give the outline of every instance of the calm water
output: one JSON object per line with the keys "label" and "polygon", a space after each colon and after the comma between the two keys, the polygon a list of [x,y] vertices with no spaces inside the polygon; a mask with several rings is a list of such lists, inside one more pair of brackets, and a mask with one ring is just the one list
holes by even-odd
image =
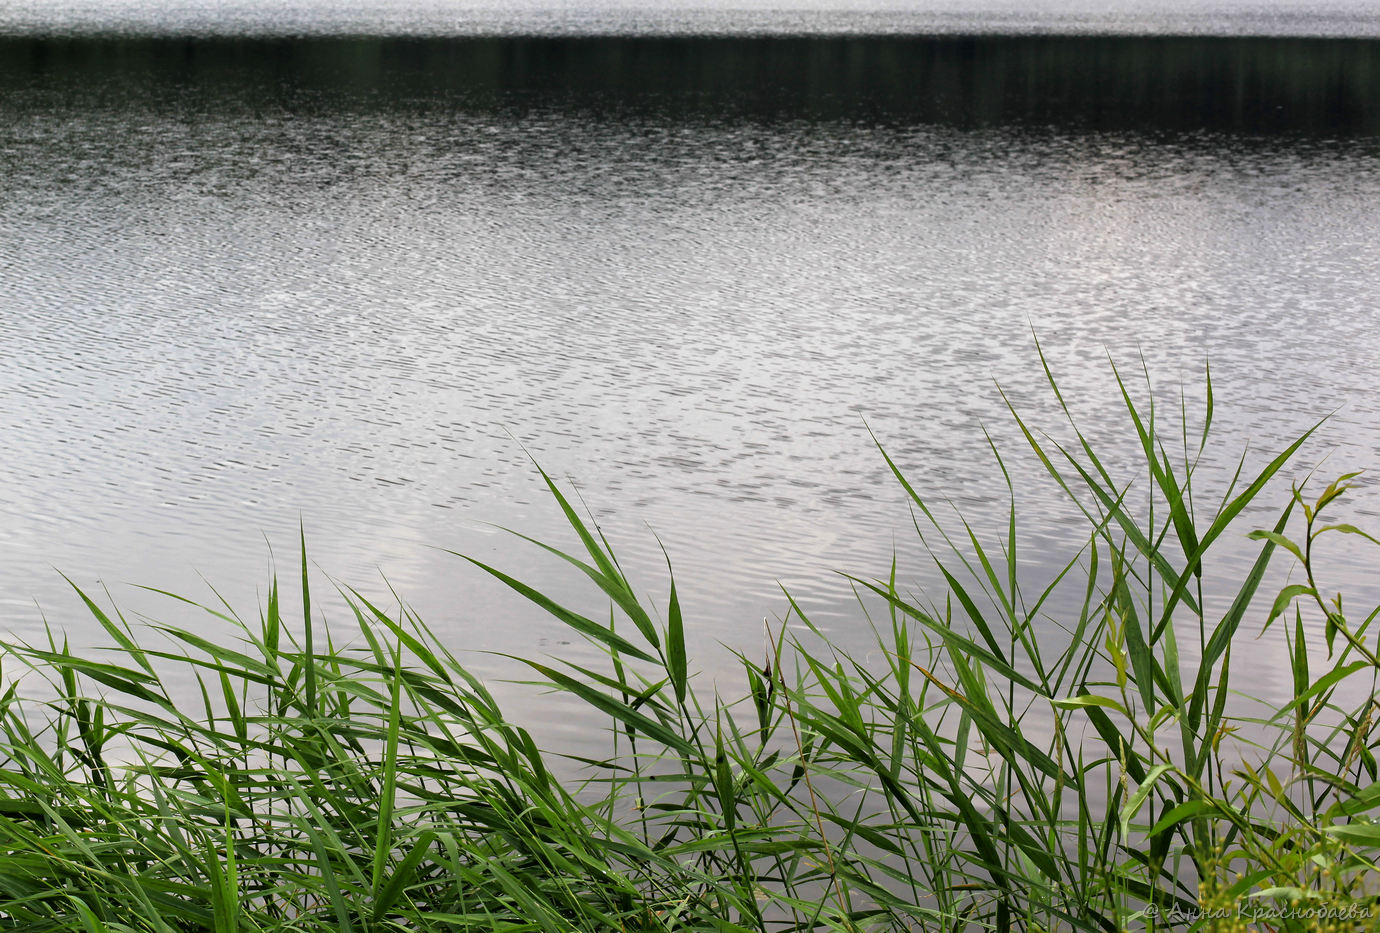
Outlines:
{"label": "calm water", "polygon": [[[929,580],[903,500],[867,434],[870,425],[924,491],[949,497],[985,528],[1004,503],[980,426],[1018,454],[996,382],[1039,424],[1057,426],[1032,343],[1033,328],[1091,430],[1132,460],[1108,385],[1106,352],[1133,368],[1142,352],[1168,400],[1211,359],[1224,438],[1217,470],[1244,448],[1276,449],[1330,410],[1339,411],[1298,463],[1332,473],[1377,466],[1380,344],[1380,39],[1380,22],[1363,4],[1217,6],[1219,29],[1186,7],[1098,6],[1102,33],[1182,32],[1184,36],[1070,34],[1091,9],[1064,4],[1010,29],[1015,7],[974,7],[963,15],[835,6],[789,19],[716,7],[652,14],[614,5],[545,18],[541,9],[420,6],[179,5],[157,21],[146,6],[0,3],[0,197],[0,628],[34,638],[46,619],[81,640],[93,632],[57,570],[86,587],[107,583],[121,604],[185,621],[186,615],[129,585],[147,584],[211,597],[199,574],[251,614],[274,552],[290,577],[299,519],[321,570],[377,597],[388,582],[461,648],[566,652],[565,635],[441,550],[462,550],[539,580],[596,614],[598,599],[488,523],[570,543],[527,454],[579,489],[635,578],[660,595],[669,550],[699,645],[759,646],[762,618],[781,616],[783,581],[842,644],[865,643],[865,622],[835,569],[880,576],[896,550],[908,580]],[[1031,581],[1078,547],[1053,489],[1017,463]],[[1373,590],[1369,558],[1341,554],[1338,583]],[[1380,500],[1368,485],[1355,498],[1352,519],[1380,528]],[[875,36],[760,37],[762,16],[780,32],[894,33]],[[1264,647],[1260,682],[1273,684],[1273,648]],[[308,42],[252,34],[318,33]]]}
{"label": "calm water", "polygon": [[547,0],[241,0],[182,0],[156,4],[145,0],[0,0],[0,32],[28,34],[77,33],[267,35],[453,35],[720,34],[1025,34],[1091,32],[1106,34],[1377,36],[1380,32],[1373,0],[687,0],[582,0],[578,3]]}

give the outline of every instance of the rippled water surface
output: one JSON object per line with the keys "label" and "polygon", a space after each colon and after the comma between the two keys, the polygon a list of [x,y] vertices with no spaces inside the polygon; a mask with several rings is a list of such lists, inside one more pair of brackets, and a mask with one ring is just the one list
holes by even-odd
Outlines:
{"label": "rippled water surface", "polygon": [[37,34],[98,32],[134,34],[307,35],[515,35],[648,34],[681,35],[763,34],[1068,33],[1378,36],[1377,17],[1373,0],[807,0],[588,0],[578,3],[554,3],[549,0],[317,0],[180,0],[171,3],[146,0],[0,0],[0,32]]}
{"label": "rippled water surface", "polygon": [[[372,594],[387,594],[379,573],[460,647],[559,651],[566,636],[442,550],[460,550],[544,581],[596,613],[600,602],[488,522],[569,543],[530,459],[579,489],[636,579],[659,594],[669,551],[699,644],[759,645],[762,618],[782,615],[784,581],[833,638],[860,644],[866,624],[835,569],[884,575],[895,550],[909,579],[927,579],[907,509],[867,431],[875,432],[923,491],[951,498],[983,527],[997,520],[1006,496],[982,435],[983,425],[1014,458],[1020,447],[996,384],[1038,424],[1057,425],[1031,331],[1092,431],[1129,463],[1133,436],[1116,419],[1106,353],[1135,371],[1142,353],[1171,403],[1181,381],[1194,399],[1210,357],[1224,444],[1204,475],[1215,482],[1242,448],[1273,450],[1335,408],[1301,466],[1333,451],[1325,473],[1376,466],[1380,267],[1380,148],[1367,96],[1380,76],[1372,42],[995,38],[976,43],[666,39],[283,42],[0,38],[0,627],[34,638],[46,619],[81,636],[91,629],[58,571],[140,608],[164,606],[127,583],[209,595],[198,574],[249,611],[267,578],[270,544],[290,576],[299,520],[321,569]],[[1036,467],[1014,461],[1032,581],[1079,547]],[[1376,497],[1362,488],[1351,517],[1376,528]],[[1344,582],[1369,586],[1368,562],[1344,558]],[[1231,94],[1244,73],[1254,96]],[[11,31],[19,7],[0,5]]]}

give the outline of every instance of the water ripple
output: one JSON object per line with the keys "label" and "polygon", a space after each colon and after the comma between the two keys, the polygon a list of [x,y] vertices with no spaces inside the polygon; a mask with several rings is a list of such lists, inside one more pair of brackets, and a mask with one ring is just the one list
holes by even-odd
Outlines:
{"label": "water ripple", "polygon": [[[177,586],[196,574],[262,580],[263,536],[288,549],[303,520],[321,565],[355,583],[384,572],[426,614],[476,647],[510,648],[550,633],[425,546],[463,549],[548,572],[479,524],[490,520],[541,535],[561,533],[527,455],[574,482],[639,579],[658,586],[663,544],[674,557],[703,642],[757,639],[762,617],[782,612],[781,581],[841,640],[860,636],[850,594],[825,569],[883,574],[896,548],[914,575],[925,572],[903,498],[871,443],[869,427],[916,482],[993,528],[1007,502],[979,428],[1010,452],[1021,447],[993,381],[1036,422],[1058,425],[1029,337],[1032,325],[1093,434],[1110,439],[1112,469],[1132,462],[1103,355],[1192,382],[1210,355],[1228,444],[1275,445],[1339,405],[1314,452],[1335,447],[1330,471],[1371,465],[1380,441],[1373,391],[1380,267],[1380,157],[1370,143],[808,122],[693,121],[560,110],[246,113],[174,108],[65,110],[14,105],[0,133],[5,172],[0,219],[0,518],[5,626],[39,624],[25,593],[60,602],[54,565],[89,583],[96,577]],[[1076,545],[1036,467],[1012,462],[1036,570]],[[1357,501],[1372,516],[1379,500],[1369,485]]]}

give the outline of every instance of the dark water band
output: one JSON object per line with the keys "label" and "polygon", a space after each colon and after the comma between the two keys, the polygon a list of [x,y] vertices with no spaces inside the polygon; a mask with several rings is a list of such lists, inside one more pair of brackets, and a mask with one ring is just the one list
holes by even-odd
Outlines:
{"label": "dark water band", "polygon": [[818,119],[859,118],[972,126],[1026,124],[1112,129],[1152,128],[1355,135],[1380,135],[1380,39],[1095,36],[938,37],[520,37],[443,39],[367,38],[0,38],[0,94],[24,89],[62,92],[83,100],[131,103],[187,93],[292,106],[306,99],[342,106],[425,106],[444,100],[465,107],[561,106],[648,109],[669,113]]}

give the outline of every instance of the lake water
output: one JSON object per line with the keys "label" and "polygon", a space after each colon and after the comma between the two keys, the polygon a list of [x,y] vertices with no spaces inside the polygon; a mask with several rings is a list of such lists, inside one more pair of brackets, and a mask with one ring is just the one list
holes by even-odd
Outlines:
{"label": "lake water", "polygon": [[162,4],[143,0],[0,0],[0,33],[21,34],[309,35],[430,36],[481,35],[561,35],[924,34],[1053,34],[1270,35],[1375,37],[1379,29],[1373,0],[918,0],[579,0],[351,0],[179,0]]}
{"label": "lake water", "polygon": [[[1380,16],[1371,4],[1147,4],[818,5],[785,12],[747,5],[559,7],[533,5],[0,3],[0,629],[34,639],[46,620],[82,641],[95,632],[58,570],[86,588],[107,584],[119,604],[184,622],[186,613],[131,586],[142,583],[213,599],[202,577],[250,615],[268,579],[270,546],[290,579],[299,520],[321,571],[377,597],[394,588],[458,648],[564,654],[568,637],[444,549],[495,562],[598,615],[601,603],[568,574],[492,525],[572,545],[532,460],[581,493],[635,580],[661,599],[669,551],[698,651],[712,659],[716,643],[758,651],[762,620],[784,614],[783,583],[840,644],[866,644],[866,621],[836,570],[882,576],[897,552],[905,580],[932,581],[902,496],[867,434],[870,426],[924,492],[951,499],[984,529],[998,522],[1005,496],[981,426],[1017,460],[1021,449],[996,384],[1039,425],[1058,427],[1031,335],[1036,332],[1068,397],[1118,461],[1134,454],[1108,380],[1107,353],[1134,370],[1142,353],[1167,400],[1196,393],[1210,357],[1223,439],[1210,480],[1250,444],[1253,464],[1335,409],[1291,477],[1329,455],[1324,474],[1377,466],[1380,326]],[[1027,460],[1012,464],[1028,543],[1021,570],[1034,581],[1080,546],[1057,492]],[[1340,552],[1335,582],[1374,595],[1373,560]],[[1364,476],[1348,516],[1375,530],[1380,500]],[[1282,682],[1262,648],[1261,691]],[[1243,542],[1224,542],[1229,563],[1249,554]]]}

